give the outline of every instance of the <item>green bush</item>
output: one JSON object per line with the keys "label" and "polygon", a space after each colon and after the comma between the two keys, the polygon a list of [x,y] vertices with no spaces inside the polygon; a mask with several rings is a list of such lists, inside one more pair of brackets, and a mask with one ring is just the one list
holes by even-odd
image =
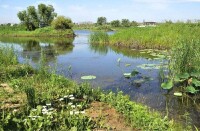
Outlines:
{"label": "green bush", "polygon": [[71,29],[73,25],[71,19],[67,18],[63,16],[59,16],[54,20],[53,20],[52,24],[50,25],[52,25],[54,29],[59,30]]}

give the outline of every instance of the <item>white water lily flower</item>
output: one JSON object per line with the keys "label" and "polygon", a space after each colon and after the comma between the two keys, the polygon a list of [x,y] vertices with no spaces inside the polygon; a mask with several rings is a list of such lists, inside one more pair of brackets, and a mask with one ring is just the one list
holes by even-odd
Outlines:
{"label": "white water lily flower", "polygon": [[65,98],[60,98],[59,101],[63,101],[64,99]]}
{"label": "white water lily flower", "polygon": [[70,111],[70,115],[73,115],[74,114],[73,111]]}
{"label": "white water lily flower", "polygon": [[41,113],[44,114],[44,115],[48,113],[48,111],[45,111]]}
{"label": "white water lily flower", "polygon": [[43,106],[41,107],[46,108],[48,106]]}
{"label": "white water lily flower", "polygon": [[68,105],[73,105],[73,103],[68,103]]}

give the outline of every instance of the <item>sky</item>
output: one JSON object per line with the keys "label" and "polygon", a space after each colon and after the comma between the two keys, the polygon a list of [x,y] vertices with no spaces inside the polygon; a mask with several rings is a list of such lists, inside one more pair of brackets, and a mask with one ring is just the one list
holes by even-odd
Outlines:
{"label": "sky", "polygon": [[0,0],[0,23],[19,23],[17,16],[17,12],[24,10],[29,6],[33,5],[37,7],[37,5],[41,3],[53,5],[55,9],[55,11],[58,15],[62,15],[71,18],[73,22],[79,23],[80,22],[96,22],[98,17],[103,16],[107,18],[107,21],[126,19],[137,21],[137,22],[148,21],[162,22],[166,20],[179,21],[185,21],[189,19],[192,20],[200,20],[200,0]]}

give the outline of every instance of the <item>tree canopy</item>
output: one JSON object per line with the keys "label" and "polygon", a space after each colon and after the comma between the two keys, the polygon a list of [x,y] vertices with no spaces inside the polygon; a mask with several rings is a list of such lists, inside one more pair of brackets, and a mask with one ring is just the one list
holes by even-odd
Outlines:
{"label": "tree canopy", "polygon": [[69,18],[67,18],[63,16],[58,16],[54,21],[53,19],[52,25],[54,29],[58,30],[71,29],[71,28],[73,25],[72,20]]}
{"label": "tree canopy", "polygon": [[26,26],[27,30],[35,30],[37,28],[42,27],[49,26],[53,20],[57,15],[54,11],[54,9],[52,5],[39,4],[37,9],[33,6],[31,6],[27,7],[27,10],[20,11],[17,15],[23,25],[24,24]]}
{"label": "tree canopy", "polygon": [[98,17],[97,20],[97,25],[104,25],[108,22],[107,21],[106,17]]}

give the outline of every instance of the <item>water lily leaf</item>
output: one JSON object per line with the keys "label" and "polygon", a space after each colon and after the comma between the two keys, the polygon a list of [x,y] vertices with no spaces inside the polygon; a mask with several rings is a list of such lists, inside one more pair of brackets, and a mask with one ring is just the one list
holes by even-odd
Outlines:
{"label": "water lily leaf", "polygon": [[132,81],[136,84],[140,84],[146,81],[143,79],[139,79],[137,80]]}
{"label": "water lily leaf", "polygon": [[84,80],[89,80],[96,79],[96,76],[90,75],[86,76],[82,76],[81,79]]}
{"label": "water lily leaf", "polygon": [[200,81],[196,79],[192,79],[192,83],[196,86],[198,86],[196,87],[200,86]]}
{"label": "water lily leaf", "polygon": [[180,78],[177,74],[174,78],[174,82],[183,82],[185,80],[181,79]]}
{"label": "water lily leaf", "polygon": [[182,79],[188,79],[190,75],[187,73],[182,73],[184,74],[179,74],[178,77]]}
{"label": "water lily leaf", "polygon": [[191,75],[191,76],[199,78],[197,77],[200,77],[200,73],[198,72],[193,72],[189,74]]}
{"label": "water lily leaf", "polygon": [[118,64],[121,60],[121,58],[118,58],[117,60]]}
{"label": "water lily leaf", "polygon": [[185,90],[186,92],[194,94],[199,91],[197,90],[192,86],[187,86]]}
{"label": "water lily leaf", "polygon": [[180,92],[174,92],[174,96],[179,96],[180,98],[183,94]]}
{"label": "water lily leaf", "polygon": [[163,89],[167,89],[168,90],[172,88],[173,86],[173,81],[171,79],[170,81],[162,83],[161,86]]}
{"label": "water lily leaf", "polygon": [[125,64],[126,67],[131,66],[131,64]]}
{"label": "water lily leaf", "polygon": [[131,77],[131,73],[125,73],[123,74],[125,78],[130,78]]}
{"label": "water lily leaf", "polygon": [[134,70],[131,72],[131,76],[135,76],[136,75],[140,73],[136,70]]}

